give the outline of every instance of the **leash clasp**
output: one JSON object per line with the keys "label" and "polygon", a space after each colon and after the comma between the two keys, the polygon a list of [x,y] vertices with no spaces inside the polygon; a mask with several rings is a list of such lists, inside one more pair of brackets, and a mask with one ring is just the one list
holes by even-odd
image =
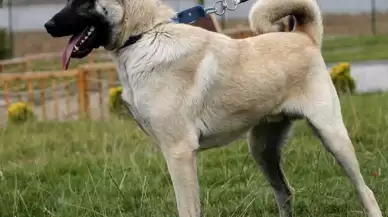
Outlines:
{"label": "leash clasp", "polygon": [[231,11],[235,11],[238,7],[238,5],[242,3],[248,1],[246,0],[233,0],[233,3],[230,3],[233,5],[228,4],[226,0],[218,0],[212,5],[214,6],[205,9],[205,10],[207,14],[211,14],[213,13],[219,16],[224,15],[226,11],[227,10]]}
{"label": "leash clasp", "polygon": [[184,23],[189,24],[193,23],[199,19],[213,13],[219,16],[225,14],[226,10],[233,11],[237,9],[239,4],[240,4],[245,2],[249,0],[233,0],[233,2],[231,6],[227,2],[227,0],[217,0],[213,5],[213,6],[205,9],[203,6],[199,5],[190,8],[182,11],[178,13],[173,17],[170,19],[175,23]]}

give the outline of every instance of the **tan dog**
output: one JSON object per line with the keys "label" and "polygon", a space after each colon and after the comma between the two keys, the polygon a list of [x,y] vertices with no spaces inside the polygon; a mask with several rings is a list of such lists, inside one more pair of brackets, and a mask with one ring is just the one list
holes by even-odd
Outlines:
{"label": "tan dog", "polygon": [[[323,30],[320,11],[315,0],[259,0],[252,9],[249,18],[252,29],[260,35],[255,37],[239,40],[189,25],[172,23],[170,19],[175,13],[160,0],[70,0],[66,7],[45,24],[46,29],[54,38],[73,34],[63,58],[66,68],[71,57],[84,57],[94,48],[103,46],[113,54],[123,89],[123,96],[135,118],[146,132],[157,141],[166,160],[173,183],[180,217],[197,217],[201,215],[196,160],[197,151],[226,145],[248,131],[250,152],[274,189],[281,217],[293,217],[291,191],[280,165],[280,150],[283,145],[295,119],[306,118],[330,153],[335,157],[353,184],[369,217],[383,217],[372,192],[364,182],[355,153],[342,119],[339,101],[320,51]],[[285,29],[274,23],[288,15],[294,16],[296,21],[293,32],[278,32]]]}

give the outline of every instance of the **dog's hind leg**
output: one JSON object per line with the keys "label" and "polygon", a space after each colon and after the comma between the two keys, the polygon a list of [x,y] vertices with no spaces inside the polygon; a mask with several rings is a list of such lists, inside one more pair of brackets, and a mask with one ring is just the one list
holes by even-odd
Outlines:
{"label": "dog's hind leg", "polygon": [[[297,110],[301,111],[320,139],[325,148],[332,154],[343,169],[345,173],[355,187],[359,198],[369,217],[382,217],[382,214],[373,193],[366,184],[360,171],[359,163],[356,157],[355,151],[342,118],[340,103],[337,94],[328,74],[325,74],[325,78],[320,80],[319,82],[311,82],[309,90],[296,102],[291,103],[294,111]],[[295,108],[295,105],[302,106],[299,108]]]}
{"label": "dog's hind leg", "polygon": [[263,121],[258,125],[251,129],[248,134],[248,140],[250,152],[254,159],[274,190],[275,196],[280,214],[281,217],[293,217],[292,206],[292,192],[280,165],[281,155],[281,148],[286,141],[292,127],[292,121],[286,118],[282,119],[284,120],[273,122],[267,121]]}

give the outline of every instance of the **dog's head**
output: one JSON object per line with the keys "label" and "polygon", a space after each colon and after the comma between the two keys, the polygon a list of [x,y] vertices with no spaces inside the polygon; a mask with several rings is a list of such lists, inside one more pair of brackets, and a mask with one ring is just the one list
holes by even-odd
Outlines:
{"label": "dog's head", "polygon": [[113,50],[122,46],[129,37],[139,34],[150,29],[158,23],[168,19],[174,14],[169,8],[158,0],[69,0],[64,8],[57,13],[49,20],[45,24],[46,31],[53,37],[58,37],[71,36],[62,58],[64,67],[67,68],[70,58],[82,58],[86,56],[95,48],[102,46],[109,50]]}

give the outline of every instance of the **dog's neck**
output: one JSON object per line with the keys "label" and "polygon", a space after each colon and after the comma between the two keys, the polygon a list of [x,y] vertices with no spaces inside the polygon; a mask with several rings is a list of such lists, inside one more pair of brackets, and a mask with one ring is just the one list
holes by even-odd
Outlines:
{"label": "dog's neck", "polygon": [[[147,4],[131,4],[131,0],[127,1],[124,1],[125,11],[123,23],[123,27],[119,39],[118,43],[119,47],[124,46],[129,38],[133,36],[137,36],[142,34],[152,29],[161,23],[169,22],[175,14],[173,10],[164,3],[158,0],[142,0],[148,2]],[[140,6],[135,9],[134,5]]]}

